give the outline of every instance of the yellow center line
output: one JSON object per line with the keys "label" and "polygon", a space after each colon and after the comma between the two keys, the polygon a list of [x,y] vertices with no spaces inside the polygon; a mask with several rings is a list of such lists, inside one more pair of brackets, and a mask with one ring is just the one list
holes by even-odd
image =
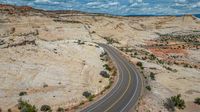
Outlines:
{"label": "yellow center line", "polygon": [[129,78],[128,85],[125,91],[124,92],[120,97],[120,98],[115,101],[109,108],[104,111],[105,112],[106,112],[112,108],[115,104],[119,102],[119,100],[121,100],[123,96],[124,96],[128,89],[130,85],[131,80],[131,76],[130,72],[126,66],[124,64],[122,60],[123,67],[124,66],[128,72]]}

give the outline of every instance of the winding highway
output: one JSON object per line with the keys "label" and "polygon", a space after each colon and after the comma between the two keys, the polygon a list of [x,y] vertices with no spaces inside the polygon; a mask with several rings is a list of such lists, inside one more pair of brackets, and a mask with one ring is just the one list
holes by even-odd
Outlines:
{"label": "winding highway", "polygon": [[108,53],[112,60],[115,64],[118,70],[118,74],[119,74],[118,80],[114,85],[114,86],[107,94],[97,101],[93,103],[87,107],[81,110],[81,112],[127,112],[136,105],[137,105],[140,95],[141,95],[143,83],[140,75],[137,71],[135,66],[131,63],[119,53],[119,51],[112,47],[106,44],[99,44],[100,46],[104,48],[104,50]]}

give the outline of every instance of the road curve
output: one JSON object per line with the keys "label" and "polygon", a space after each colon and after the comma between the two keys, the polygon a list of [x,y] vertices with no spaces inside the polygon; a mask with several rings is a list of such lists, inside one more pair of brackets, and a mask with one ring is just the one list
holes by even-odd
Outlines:
{"label": "road curve", "polygon": [[108,94],[107,94],[97,101],[85,108],[80,111],[82,112],[127,112],[138,103],[136,102],[138,101],[141,94],[143,84],[142,80],[140,76],[136,70],[135,66],[132,64],[125,58],[119,53],[119,51],[112,47],[108,45],[104,44],[99,44],[100,46],[104,48],[104,50],[108,53],[112,60],[115,64],[118,70],[119,77],[118,80],[112,89],[113,90],[110,90]]}

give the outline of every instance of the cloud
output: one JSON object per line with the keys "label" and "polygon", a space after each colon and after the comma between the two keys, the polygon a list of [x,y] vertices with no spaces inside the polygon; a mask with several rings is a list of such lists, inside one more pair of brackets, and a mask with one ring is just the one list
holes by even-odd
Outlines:
{"label": "cloud", "polygon": [[106,13],[118,15],[139,15],[144,14],[142,15],[155,14],[169,15],[172,14],[181,14],[196,13],[200,13],[200,1],[198,0],[0,0],[0,3],[8,4],[21,5],[28,5],[37,8],[48,10],[77,10],[89,12],[100,13]]}
{"label": "cloud", "polygon": [[36,3],[43,2],[51,2],[48,0],[35,0]]}
{"label": "cloud", "polygon": [[175,2],[178,2],[183,3],[187,1],[188,0],[175,0]]}
{"label": "cloud", "polygon": [[200,8],[200,2],[198,2],[194,4],[193,3],[192,8]]}

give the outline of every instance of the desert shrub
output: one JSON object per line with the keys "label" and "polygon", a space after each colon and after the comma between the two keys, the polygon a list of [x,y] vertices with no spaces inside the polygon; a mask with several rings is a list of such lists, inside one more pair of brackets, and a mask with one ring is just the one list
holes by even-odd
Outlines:
{"label": "desert shrub", "polygon": [[165,104],[164,102],[164,107],[170,112],[174,112],[175,110],[175,103],[169,98],[167,98]]}
{"label": "desert shrub", "polygon": [[152,54],[151,54],[149,58],[151,60],[155,60],[156,58],[156,56]]}
{"label": "desert shrub", "polygon": [[43,88],[49,87],[48,86],[48,84],[44,83]]}
{"label": "desert shrub", "polygon": [[20,96],[28,95],[26,94],[28,93],[23,91],[19,93],[19,97]]}
{"label": "desert shrub", "polygon": [[136,53],[135,51],[134,55],[138,55],[137,51]]}
{"label": "desert shrub", "polygon": [[49,112],[51,112],[52,111],[50,106],[48,105],[42,105],[40,109],[40,111]]}
{"label": "desert shrub", "polygon": [[20,111],[21,112],[37,112],[37,110],[35,106],[33,104],[33,106],[26,101],[22,101],[21,98],[18,102],[18,108]]}
{"label": "desert shrub", "polygon": [[77,41],[78,45],[81,45],[86,43],[84,42],[83,42],[80,40]]}
{"label": "desert shrub", "polygon": [[200,98],[196,98],[194,102],[195,103],[199,105],[200,105]]}
{"label": "desert shrub", "polygon": [[120,43],[118,41],[112,38],[108,37],[104,37],[105,40],[107,40],[107,44]]}
{"label": "desert shrub", "polygon": [[81,101],[79,105],[84,105],[84,101]]}
{"label": "desert shrub", "polygon": [[86,97],[89,101],[92,101],[95,96],[90,93],[91,92],[86,91],[85,92],[84,91],[82,95]]}
{"label": "desert shrub", "polygon": [[155,80],[155,75],[152,71],[150,74],[150,76],[151,80]]}
{"label": "desert shrub", "polygon": [[12,110],[10,109],[8,109],[8,112],[12,112]]}
{"label": "desert shrub", "polygon": [[136,65],[142,67],[143,66],[142,62],[137,62]]}
{"label": "desert shrub", "polygon": [[59,107],[57,110],[57,112],[65,112],[64,108]]}
{"label": "desert shrub", "polygon": [[150,86],[146,86],[146,89],[150,91],[151,91],[151,87]]}
{"label": "desert shrub", "polygon": [[111,71],[111,68],[107,65],[109,64],[104,64],[103,66],[106,70]]}
{"label": "desert shrub", "polygon": [[96,96],[92,95],[88,97],[89,102],[90,101],[93,101],[93,98]]}
{"label": "desert shrub", "polygon": [[109,78],[110,76],[106,71],[102,71],[101,70],[100,75],[105,78]]}
{"label": "desert shrub", "polygon": [[106,53],[108,52],[104,52],[100,54],[100,57],[102,57],[108,54]]}
{"label": "desert shrub", "polygon": [[86,91],[85,92],[84,91],[82,95],[86,97],[87,98],[92,95],[90,92]]}
{"label": "desert shrub", "polygon": [[167,102],[165,103],[165,107],[169,107],[167,108],[168,110],[173,108],[168,108],[172,106],[173,105],[169,103],[173,103],[175,107],[177,107],[179,109],[183,109],[187,106],[185,106],[185,102],[182,98],[181,100],[181,94],[176,95],[178,96],[173,96],[167,99]]}

